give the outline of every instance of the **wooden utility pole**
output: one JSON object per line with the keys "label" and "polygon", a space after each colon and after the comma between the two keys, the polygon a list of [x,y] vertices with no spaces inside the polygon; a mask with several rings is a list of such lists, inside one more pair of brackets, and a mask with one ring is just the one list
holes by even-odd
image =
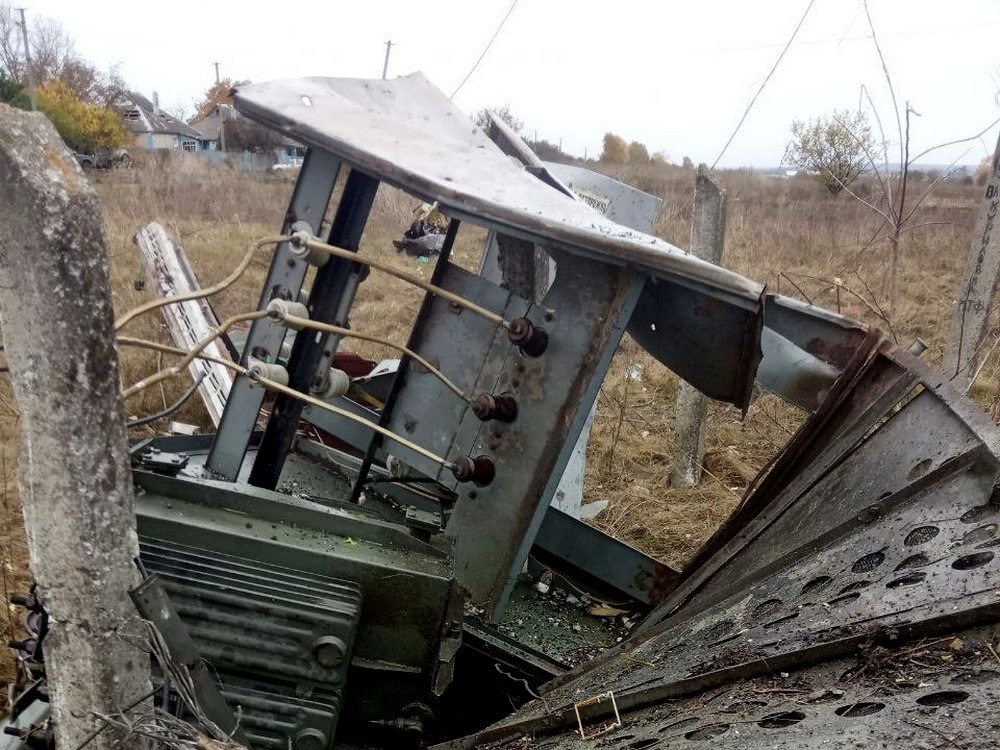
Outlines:
{"label": "wooden utility pole", "polygon": [[[671,486],[686,488],[695,486],[701,481],[708,398],[686,382],[680,381],[675,409],[675,450],[670,482]],[[699,257],[717,264],[722,261],[726,221],[726,195],[721,186],[709,177],[705,165],[700,165],[696,179],[692,217],[692,227],[689,251]]]}
{"label": "wooden utility pole", "polygon": [[1000,138],[998,140],[989,176],[984,189],[981,207],[973,235],[966,271],[957,293],[942,368],[945,375],[962,391],[968,390],[976,373],[989,317],[1000,279],[1000,227],[996,221],[1000,212]]}
{"label": "wooden utility pole", "polygon": [[108,750],[122,738],[110,728],[91,740],[87,738],[101,723],[93,713],[117,713],[149,692],[149,657],[137,645],[144,633],[127,592],[138,580],[134,562],[138,549],[109,283],[108,257],[100,207],[92,187],[46,117],[0,105],[0,299],[6,359],[21,420],[20,497],[37,595],[51,618],[44,642],[46,672],[58,747]]}

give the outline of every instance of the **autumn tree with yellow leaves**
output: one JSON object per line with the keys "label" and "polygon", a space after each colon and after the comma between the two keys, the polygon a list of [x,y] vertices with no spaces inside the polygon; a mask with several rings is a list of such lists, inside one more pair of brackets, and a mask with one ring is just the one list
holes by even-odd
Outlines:
{"label": "autumn tree with yellow leaves", "polygon": [[79,153],[91,154],[102,148],[116,148],[128,145],[133,138],[115,111],[95,104],[89,104],[80,99],[64,81],[55,78],[39,88],[37,94],[38,108],[45,113],[69,148]]}
{"label": "autumn tree with yellow leaves", "polygon": [[241,80],[233,80],[227,77],[207,89],[202,100],[196,104],[196,110],[193,116],[189,119],[189,123],[194,123],[211,114],[217,105],[233,106],[232,90],[248,84],[251,81]]}

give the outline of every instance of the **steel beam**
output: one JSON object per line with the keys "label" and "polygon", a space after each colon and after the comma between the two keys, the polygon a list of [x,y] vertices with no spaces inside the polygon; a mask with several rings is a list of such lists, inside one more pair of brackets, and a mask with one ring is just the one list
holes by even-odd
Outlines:
{"label": "steel beam", "polygon": [[[393,379],[379,419],[379,425],[385,427],[390,423],[399,393],[405,382],[410,368],[410,357],[404,356],[401,360]],[[382,445],[382,435],[374,431],[368,444],[351,493],[350,502],[358,502],[377,451]],[[449,262],[451,252],[460,224],[459,220],[453,219],[449,223],[443,245],[431,276],[430,284],[439,285]],[[407,347],[412,349],[420,335],[422,327],[426,325],[429,311],[435,295],[426,292],[415,322],[408,338]]]}
{"label": "steel beam", "polygon": [[[256,423],[265,391],[241,374],[233,384],[207,462],[207,467],[218,476],[233,481],[237,478]],[[341,165],[340,159],[328,152],[310,149],[306,155],[283,226],[283,234],[297,221],[307,222],[318,235]],[[296,300],[308,269],[308,264],[291,256],[289,243],[280,243],[275,251],[258,306],[261,310],[274,298]],[[243,364],[250,356],[272,362],[277,358],[287,330],[266,318],[253,322],[243,354]]]}
{"label": "steel beam", "polygon": [[[271,489],[276,487],[289,449],[300,421],[304,405],[302,401],[281,393],[276,398],[249,480],[250,484]],[[353,262],[332,258],[317,271],[308,304],[310,320],[342,326],[347,326],[350,307],[362,275],[362,268]],[[353,251],[357,251],[379,184],[377,180],[353,169],[348,177],[328,238],[330,244]],[[289,387],[307,393],[315,387],[319,374],[329,368],[340,337],[327,333],[315,335],[301,335],[296,337],[288,363]]]}

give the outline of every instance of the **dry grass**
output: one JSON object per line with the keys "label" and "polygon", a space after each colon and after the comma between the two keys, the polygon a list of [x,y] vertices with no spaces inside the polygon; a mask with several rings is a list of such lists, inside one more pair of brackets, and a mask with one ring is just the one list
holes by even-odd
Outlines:
{"label": "dry grass", "polygon": [[[679,567],[733,509],[753,475],[781,447],[802,419],[801,413],[769,396],[758,398],[744,421],[734,408],[716,405],[711,410],[705,480],[694,490],[668,488],[676,378],[627,338],[622,345],[603,388],[588,454],[586,496],[612,501],[597,523],[612,533]],[[736,171],[720,175],[730,199],[725,265],[788,295],[802,297],[885,328],[876,311],[885,299],[887,256],[883,244],[868,242],[878,225],[872,213],[846,196],[831,198],[809,179],[779,180]],[[157,220],[175,229],[204,285],[226,276],[252,241],[279,228],[293,185],[292,178],[245,174],[191,160],[152,161],[131,172],[94,176],[104,206],[116,310],[121,313],[149,297],[133,285],[142,276],[131,236],[144,223]],[[892,330],[904,346],[918,336],[932,346],[926,358],[939,361],[953,293],[961,273],[977,206],[975,188],[946,183],[928,204],[920,221],[944,222],[906,235],[900,299]],[[26,584],[24,541],[16,500],[17,415],[6,381],[0,384],[0,425],[4,531],[0,539],[6,592]],[[404,344],[422,292],[376,272],[361,286],[352,324],[357,328]],[[612,174],[664,198],[655,233],[682,246],[687,244],[693,173],[679,168],[649,168]],[[395,253],[390,244],[408,224],[415,202],[395,191],[381,189],[361,250],[429,277],[431,267]],[[263,252],[239,282],[213,301],[221,317],[254,307],[267,267],[267,251]],[[180,377],[160,391],[153,387],[128,402],[129,416],[150,413],[173,401],[188,384]],[[485,233],[467,225],[460,232],[453,259],[462,266],[474,269]],[[156,356],[140,350],[122,351],[122,381],[132,383],[156,369]],[[998,368],[992,360],[973,395],[996,410]],[[128,334],[168,340],[155,314],[131,323]],[[208,426],[199,403],[194,399],[176,418]],[[351,347],[372,358],[389,354],[373,344]],[[843,279],[839,299],[833,277]]]}

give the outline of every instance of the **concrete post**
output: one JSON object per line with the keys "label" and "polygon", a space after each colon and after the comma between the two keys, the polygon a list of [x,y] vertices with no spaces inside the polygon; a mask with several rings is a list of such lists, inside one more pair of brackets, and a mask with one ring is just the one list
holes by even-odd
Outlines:
{"label": "concrete post", "polygon": [[[138,551],[109,284],[108,264],[100,205],[85,176],[44,115],[25,112],[0,104],[0,305],[6,357],[21,418],[22,446],[18,478],[31,566],[41,601],[50,615],[50,629],[45,639],[46,671],[58,746],[76,749],[99,724],[90,712],[115,713],[149,692],[149,657],[130,642],[143,633],[127,591],[138,580],[133,560]],[[92,750],[110,748],[120,737],[108,729],[87,745]]]}
{"label": "concrete post", "polygon": [[997,217],[1000,210],[1000,140],[998,140],[990,174],[984,189],[983,200],[973,236],[966,272],[957,294],[943,361],[942,371],[958,389],[964,392],[970,387],[980,359],[979,355],[1000,277],[1000,229],[997,225]]}
{"label": "concrete post", "polygon": [[[701,480],[708,398],[687,383],[681,380],[675,407],[675,450],[670,482],[671,486],[686,488],[696,486]],[[705,165],[701,165],[697,174],[693,205],[691,237],[689,251],[699,257],[717,264],[721,262],[723,252],[726,220],[726,192],[708,176]]]}

